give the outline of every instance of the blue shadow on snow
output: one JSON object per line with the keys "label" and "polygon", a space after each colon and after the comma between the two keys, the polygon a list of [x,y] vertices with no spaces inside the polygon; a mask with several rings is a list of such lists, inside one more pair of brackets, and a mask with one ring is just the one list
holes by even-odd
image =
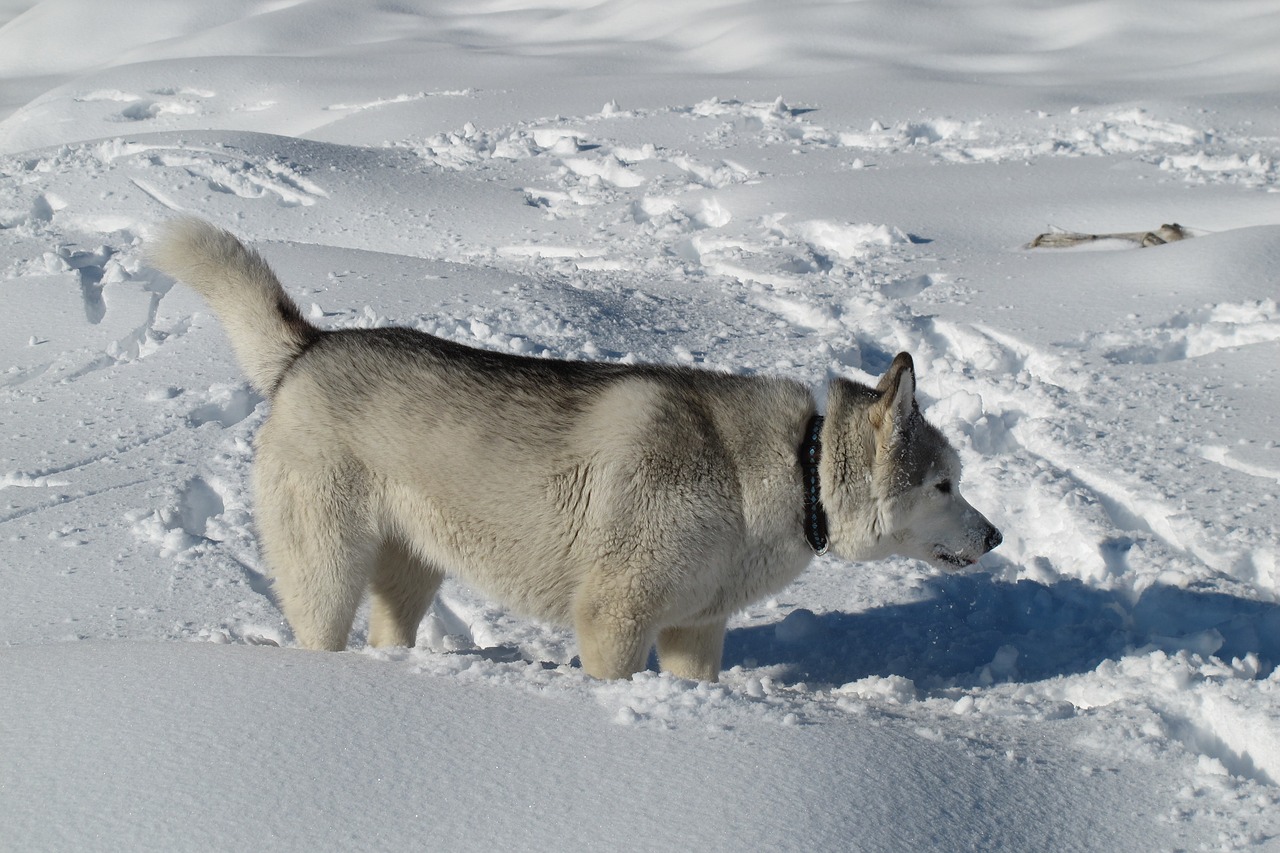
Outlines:
{"label": "blue shadow on snow", "polygon": [[1145,591],[1136,603],[1121,593],[1093,588],[1073,579],[1047,585],[1032,581],[1004,582],[983,574],[939,576],[928,580],[922,599],[856,613],[795,611],[780,623],[734,629],[727,633],[723,664],[726,669],[738,665],[781,666],[785,680],[841,684],[871,676],[903,675],[923,687],[988,683],[992,681],[1033,681],[1094,670],[1102,661],[1145,650],[1186,651],[1228,659],[1256,653],[1264,675],[1280,661],[1280,605],[1223,594],[1156,585]]}

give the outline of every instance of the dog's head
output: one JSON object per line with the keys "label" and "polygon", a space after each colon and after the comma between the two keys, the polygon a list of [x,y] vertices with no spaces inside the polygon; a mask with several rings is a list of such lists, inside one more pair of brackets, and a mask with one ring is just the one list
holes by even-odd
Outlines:
{"label": "dog's head", "polygon": [[823,428],[822,499],[826,508],[832,549],[845,558],[856,560],[876,559],[895,554],[922,559],[942,569],[953,570],[971,565],[1002,542],[1001,533],[960,495],[960,459],[941,432],[923,418],[916,403],[914,366],[910,354],[900,352],[875,388],[838,378],[830,388],[827,420]]}

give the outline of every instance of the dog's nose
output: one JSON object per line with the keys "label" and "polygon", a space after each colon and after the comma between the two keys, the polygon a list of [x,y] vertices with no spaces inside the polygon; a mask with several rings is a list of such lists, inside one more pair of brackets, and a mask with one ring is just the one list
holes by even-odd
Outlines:
{"label": "dog's nose", "polygon": [[1001,544],[1003,540],[1001,532],[997,529],[993,527],[989,530],[984,542],[985,552],[989,552]]}

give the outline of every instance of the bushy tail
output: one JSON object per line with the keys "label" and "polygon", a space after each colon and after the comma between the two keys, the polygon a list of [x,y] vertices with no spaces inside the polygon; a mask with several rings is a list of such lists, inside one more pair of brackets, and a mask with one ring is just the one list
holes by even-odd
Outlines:
{"label": "bushy tail", "polygon": [[244,246],[234,235],[200,219],[185,217],[168,222],[148,250],[149,261],[159,270],[192,286],[208,303],[223,324],[236,355],[256,390],[271,398],[287,368],[321,332],[304,318],[295,303],[287,296],[272,270],[258,253]]}

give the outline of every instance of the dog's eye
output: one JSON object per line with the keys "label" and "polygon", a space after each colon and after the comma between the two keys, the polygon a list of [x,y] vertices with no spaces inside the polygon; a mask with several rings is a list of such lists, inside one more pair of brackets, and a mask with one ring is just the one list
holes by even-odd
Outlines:
{"label": "dog's eye", "polygon": [[941,494],[950,494],[952,490],[952,484],[950,480],[943,480],[935,485],[935,487]]}

